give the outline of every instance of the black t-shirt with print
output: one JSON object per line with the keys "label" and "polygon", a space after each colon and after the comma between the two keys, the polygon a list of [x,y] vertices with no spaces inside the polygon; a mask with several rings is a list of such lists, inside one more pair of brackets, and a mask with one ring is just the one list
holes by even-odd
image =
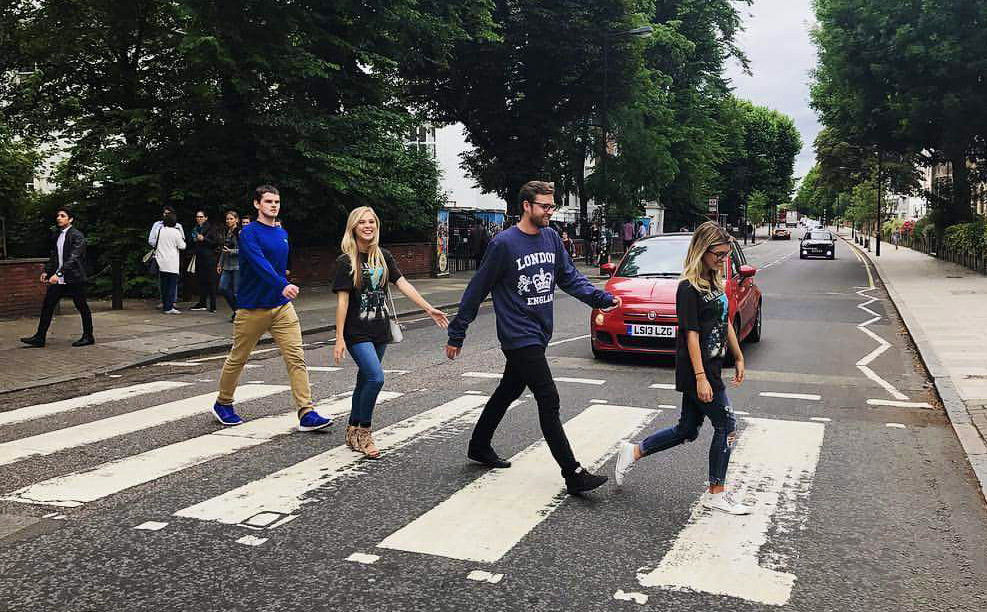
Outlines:
{"label": "black t-shirt with print", "polygon": [[[344,340],[349,345],[364,342],[384,343],[391,341],[389,324],[390,306],[386,288],[382,282],[383,268],[369,268],[366,253],[360,253],[360,264],[362,268],[362,281],[360,289],[354,286],[349,257],[343,254],[336,261],[336,275],[333,286],[333,292],[348,291],[350,296],[344,330]],[[387,281],[394,284],[402,277],[402,273],[393,257],[389,251],[381,249],[387,268]]]}
{"label": "black t-shirt with print", "polygon": [[689,355],[687,341],[688,331],[699,332],[699,342],[705,374],[714,392],[724,389],[724,384],[721,378],[722,363],[727,351],[728,319],[728,302],[726,294],[722,291],[715,289],[709,294],[698,291],[688,280],[682,280],[678,287],[676,297],[676,311],[678,319],[678,331],[676,349],[676,390],[696,394],[696,381],[695,372]]}

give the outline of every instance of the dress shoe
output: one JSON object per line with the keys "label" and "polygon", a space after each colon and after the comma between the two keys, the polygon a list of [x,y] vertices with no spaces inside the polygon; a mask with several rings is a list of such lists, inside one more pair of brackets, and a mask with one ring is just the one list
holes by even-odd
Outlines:
{"label": "dress shoe", "polygon": [[476,448],[471,445],[468,449],[467,457],[471,460],[493,468],[510,468],[511,462],[501,458],[497,454],[491,447],[483,448]]}
{"label": "dress shoe", "polygon": [[90,335],[84,335],[79,339],[71,344],[74,347],[79,347],[91,345],[95,344],[94,336]]}
{"label": "dress shoe", "polygon": [[36,335],[34,336],[24,337],[20,338],[20,341],[32,347],[45,347],[45,338]]}

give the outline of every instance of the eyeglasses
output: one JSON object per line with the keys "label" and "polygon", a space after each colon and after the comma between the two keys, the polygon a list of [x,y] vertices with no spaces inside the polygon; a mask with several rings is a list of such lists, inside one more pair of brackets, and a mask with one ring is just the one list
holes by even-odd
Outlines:
{"label": "eyeglasses", "polygon": [[557,209],[557,205],[545,203],[535,201],[531,203],[540,206],[545,212],[552,212]]}
{"label": "eyeglasses", "polygon": [[729,256],[730,252],[729,250],[723,251],[716,251],[709,248],[706,252],[714,256],[717,261],[721,261],[725,259]]}

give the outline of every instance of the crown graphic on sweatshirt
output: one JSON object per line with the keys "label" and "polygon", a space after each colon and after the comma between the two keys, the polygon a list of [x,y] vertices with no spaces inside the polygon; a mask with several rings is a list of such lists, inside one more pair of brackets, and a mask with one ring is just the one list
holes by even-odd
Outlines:
{"label": "crown graphic on sweatshirt", "polygon": [[538,293],[550,291],[553,278],[552,273],[547,273],[540,267],[538,274],[533,275],[532,280]]}

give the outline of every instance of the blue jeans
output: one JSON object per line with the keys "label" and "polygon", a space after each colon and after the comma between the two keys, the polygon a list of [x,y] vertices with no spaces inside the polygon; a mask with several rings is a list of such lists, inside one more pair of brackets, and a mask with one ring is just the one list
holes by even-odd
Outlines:
{"label": "blue jeans", "polygon": [[709,485],[723,485],[733,445],[736,426],[734,414],[725,390],[714,392],[712,403],[702,403],[694,393],[683,393],[680,421],[675,425],[661,430],[645,439],[640,445],[642,456],[662,451],[686,442],[694,441],[698,435],[705,416],[713,423],[714,431],[709,453]]}
{"label": "blue jeans", "polygon": [[382,369],[382,361],[386,347],[386,343],[361,342],[348,346],[352,358],[359,368],[357,376],[356,386],[352,398],[352,406],[349,424],[367,427],[371,425],[373,411],[378,396],[384,384],[384,373]]}
{"label": "blue jeans", "polygon": [[236,301],[235,297],[237,289],[239,285],[239,269],[235,270],[223,270],[220,277],[219,284],[220,293],[224,296],[231,310],[236,312]]}
{"label": "blue jeans", "polygon": [[159,272],[159,280],[163,306],[162,311],[166,312],[174,308],[175,300],[175,296],[179,274],[166,272]]}

